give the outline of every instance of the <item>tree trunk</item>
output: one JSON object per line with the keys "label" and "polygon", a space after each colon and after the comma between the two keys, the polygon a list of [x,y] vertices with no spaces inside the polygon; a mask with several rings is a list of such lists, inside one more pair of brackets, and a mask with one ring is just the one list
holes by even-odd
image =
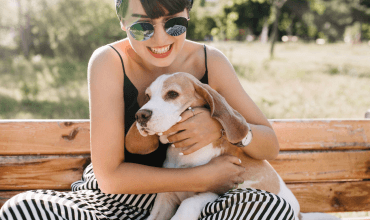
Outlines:
{"label": "tree trunk", "polygon": [[267,43],[268,41],[268,35],[269,29],[268,18],[266,18],[264,22],[263,27],[261,34],[261,38],[260,38],[262,43]]}
{"label": "tree trunk", "polygon": [[275,20],[273,26],[272,34],[271,39],[270,57],[270,59],[273,59],[274,57],[274,49],[277,38],[278,32],[278,24],[281,11],[277,6],[274,6],[276,11]]}
{"label": "tree trunk", "polygon": [[271,59],[275,58],[274,57],[274,49],[278,34],[278,24],[281,12],[281,9],[283,5],[284,5],[287,0],[277,0],[273,1],[273,6],[275,10],[275,21],[274,21],[272,33],[271,38],[270,58]]}
{"label": "tree trunk", "polygon": [[[28,7],[27,13],[25,16],[22,10],[22,7],[21,0],[17,0],[18,8],[18,16],[19,18],[18,23],[18,27],[20,38],[20,46],[25,57],[28,58],[29,56],[29,52],[30,42],[29,44],[30,38],[30,8]],[[25,23],[24,20],[24,19],[26,19]]]}

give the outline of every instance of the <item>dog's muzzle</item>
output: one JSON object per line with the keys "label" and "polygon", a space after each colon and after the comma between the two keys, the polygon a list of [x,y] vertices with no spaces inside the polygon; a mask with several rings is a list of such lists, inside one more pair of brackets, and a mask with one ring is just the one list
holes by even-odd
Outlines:
{"label": "dog's muzzle", "polygon": [[151,117],[153,112],[151,110],[145,109],[140,109],[135,115],[136,121],[141,125],[139,126],[145,127],[147,126],[147,122],[149,121]]}

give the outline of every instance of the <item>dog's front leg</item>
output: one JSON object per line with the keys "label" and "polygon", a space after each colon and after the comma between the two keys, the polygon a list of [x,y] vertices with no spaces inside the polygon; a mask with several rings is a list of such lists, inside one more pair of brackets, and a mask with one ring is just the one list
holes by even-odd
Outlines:
{"label": "dog's front leg", "polygon": [[169,192],[165,192],[167,193],[158,193],[154,203],[154,205],[147,220],[169,220],[175,213],[178,205],[180,201],[179,201],[177,196],[175,193]]}
{"label": "dog's front leg", "polygon": [[181,204],[176,213],[171,219],[172,220],[197,220],[199,217],[203,208],[205,207],[207,203],[215,201],[218,197],[218,195],[214,193],[206,192],[208,193],[202,193],[195,195],[192,197],[188,198],[181,202]]}

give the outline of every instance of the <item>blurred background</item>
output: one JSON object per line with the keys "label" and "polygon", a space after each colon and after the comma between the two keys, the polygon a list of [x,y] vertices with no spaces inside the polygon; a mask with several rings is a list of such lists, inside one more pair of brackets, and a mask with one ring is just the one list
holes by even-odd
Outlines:
{"label": "blurred background", "polygon": [[[322,118],[364,118],[364,114],[370,107],[370,0],[195,0],[187,33],[187,38],[217,47],[226,55],[234,67],[244,88],[269,119]],[[122,31],[115,13],[113,0],[0,0],[0,119],[89,119],[87,79],[87,63],[94,50],[106,44],[125,38],[127,34]],[[370,211],[359,213],[337,213],[337,217],[370,216]]]}
{"label": "blurred background", "polygon": [[[233,65],[244,88],[262,110],[268,118],[364,118],[364,114],[370,107],[370,0],[195,0],[187,33],[187,38],[217,47],[227,56]],[[99,47],[126,37],[126,33],[121,30],[115,13],[113,0],[0,0],[0,89],[0,119],[89,119],[87,80],[87,63],[93,51]]]}

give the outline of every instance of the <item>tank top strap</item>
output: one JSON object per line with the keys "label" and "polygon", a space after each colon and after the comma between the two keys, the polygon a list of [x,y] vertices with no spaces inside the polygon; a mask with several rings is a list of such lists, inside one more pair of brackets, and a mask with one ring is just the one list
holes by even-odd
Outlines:
{"label": "tank top strap", "polygon": [[[125,84],[124,84],[126,87],[126,84],[130,84],[133,85],[129,78],[127,76],[125,70],[123,61],[122,57],[118,51],[111,45],[108,45],[114,50],[115,50],[119,57],[121,61],[122,68],[123,68],[124,78],[124,82]],[[127,85],[129,86],[131,85]]]}
{"label": "tank top strap", "polygon": [[206,46],[204,43],[204,47],[205,61],[205,66],[206,70],[204,75],[201,79],[200,81],[205,84],[208,84],[208,74],[207,59],[207,53]]}

